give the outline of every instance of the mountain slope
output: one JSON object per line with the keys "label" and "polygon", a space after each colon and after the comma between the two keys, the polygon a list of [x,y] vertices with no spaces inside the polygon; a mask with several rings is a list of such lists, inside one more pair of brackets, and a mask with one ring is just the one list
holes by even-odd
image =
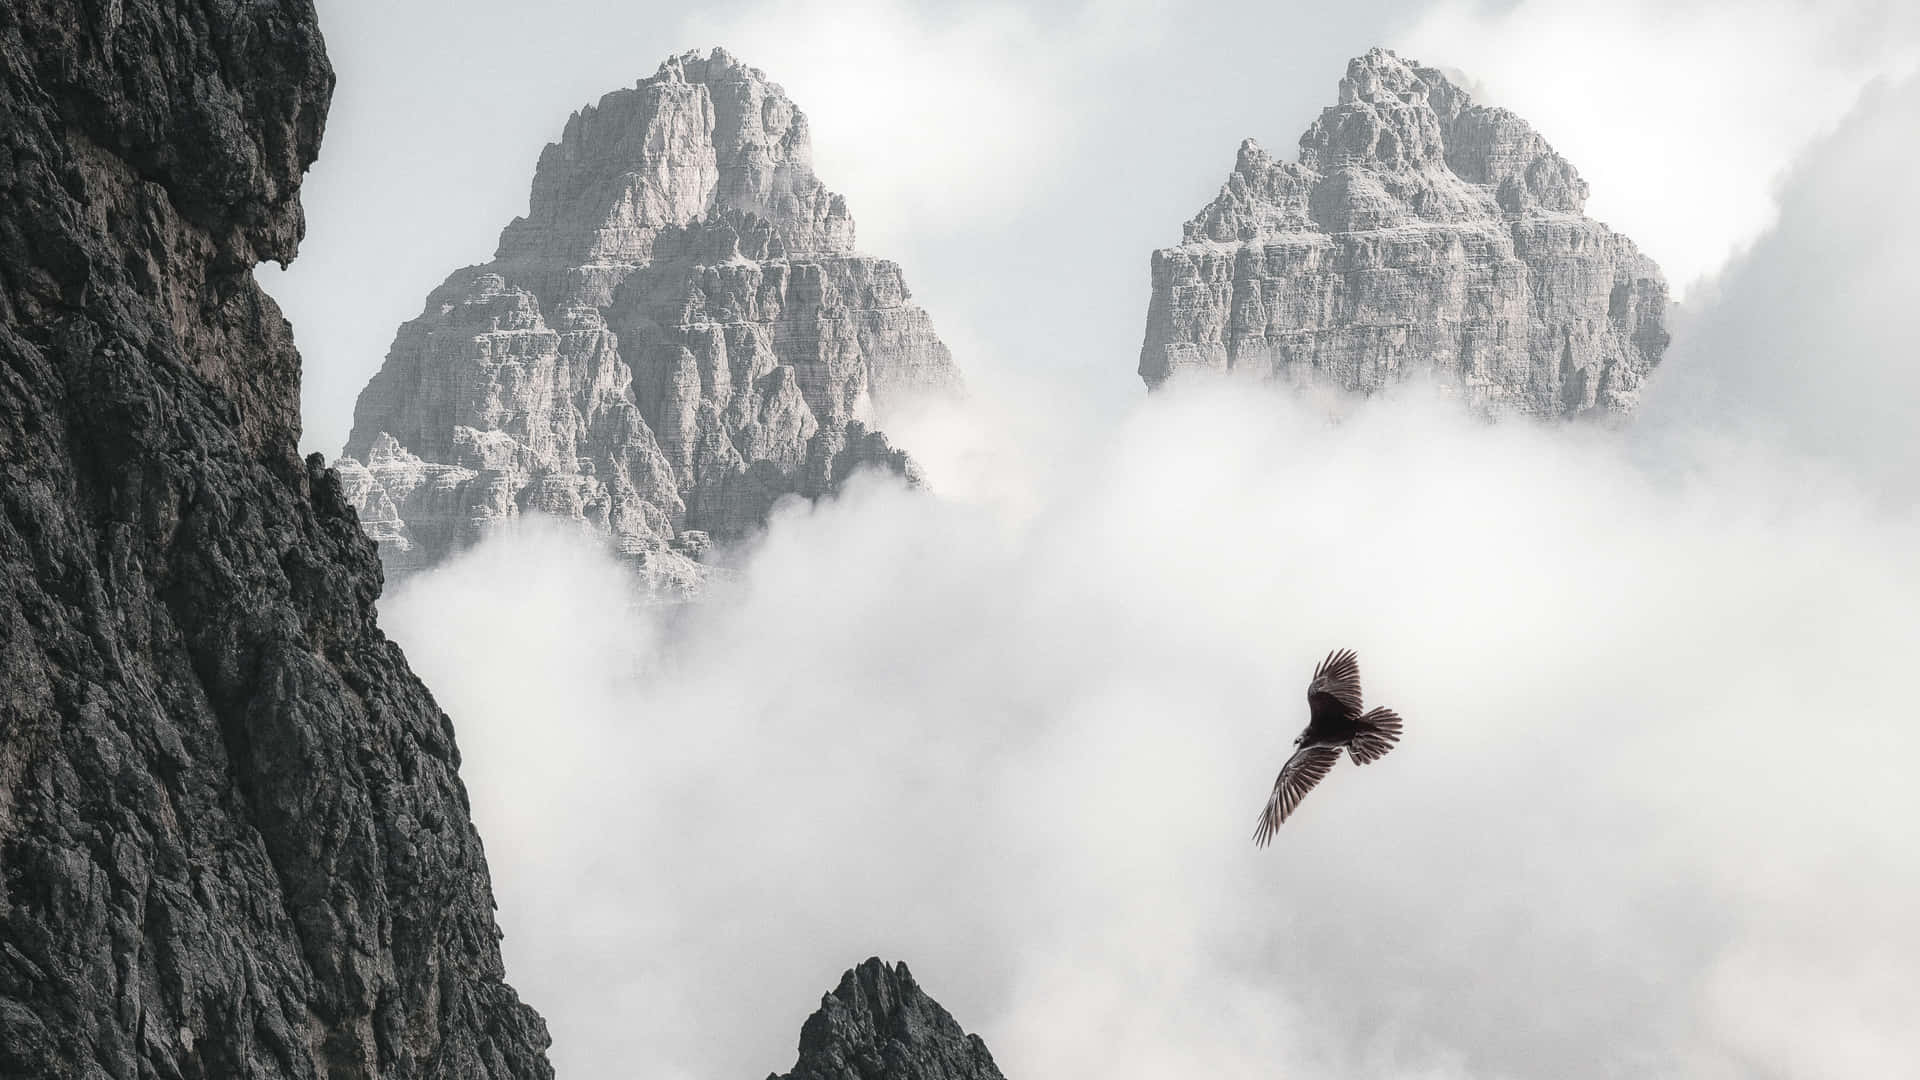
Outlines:
{"label": "mountain slope", "polygon": [[451,724],[373,621],[380,566],[334,478],[297,454],[299,359],[285,322],[251,277],[258,261],[291,259],[302,232],[299,181],[317,151],[334,80],[307,0],[123,0],[117,4],[15,0],[0,10],[0,568],[8,582],[0,592],[0,1075],[11,1077],[548,1077],[546,1027],[504,981],[485,859],[469,816]]}

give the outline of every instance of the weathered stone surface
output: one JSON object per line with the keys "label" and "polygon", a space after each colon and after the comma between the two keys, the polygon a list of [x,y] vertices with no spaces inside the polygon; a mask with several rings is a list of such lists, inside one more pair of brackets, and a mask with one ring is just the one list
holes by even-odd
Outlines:
{"label": "weathered stone surface", "polygon": [[719,51],[671,57],[652,77],[578,112],[540,158],[527,215],[507,225],[493,262],[459,271],[429,297],[423,315],[402,326],[384,364],[357,402],[354,428],[337,467],[394,574],[429,566],[529,509],[589,523],[668,585],[696,577],[688,532],[729,540],[754,530],[781,495],[818,496],[847,470],[838,460],[843,445],[870,448],[876,436],[861,425],[908,395],[957,389],[958,373],[924,311],[912,303],[897,265],[854,252],[854,227],[844,201],[813,176],[806,118],[764,74]]}
{"label": "weathered stone surface", "polygon": [[1666,286],[1658,268],[1626,238],[1582,215],[1588,188],[1572,166],[1512,112],[1476,105],[1439,71],[1376,49],[1350,62],[1338,98],[1302,136],[1298,163],[1277,161],[1248,139],[1220,195],[1186,225],[1181,245],[1154,253],[1153,289],[1139,371],[1151,389],[1187,369],[1233,372],[1368,392],[1416,375],[1430,375],[1484,413],[1553,417],[1628,412],[1666,346]]}
{"label": "weathered stone surface", "polygon": [[823,997],[821,1007],[803,1025],[797,1062],[785,1076],[770,1075],[768,1080],[1005,1080],[980,1037],[967,1034],[944,1008],[922,992],[904,963],[889,966],[875,957],[846,972],[835,991]]}
{"label": "weathered stone surface", "polygon": [[0,575],[0,1028],[0,1077],[121,1078],[548,1077],[545,1025],[504,982],[486,863],[468,814],[451,724],[373,621],[380,567],[334,477],[297,455],[299,358],[284,320],[250,275],[261,259],[291,260],[302,231],[298,186],[318,148],[333,80],[308,0],[11,0],[0,8]]}

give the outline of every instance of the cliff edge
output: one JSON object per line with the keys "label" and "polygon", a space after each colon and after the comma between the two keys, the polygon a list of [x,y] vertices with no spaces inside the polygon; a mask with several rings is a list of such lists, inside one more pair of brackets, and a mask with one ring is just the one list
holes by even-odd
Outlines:
{"label": "cliff edge", "polygon": [[0,574],[0,965],[0,1076],[222,1078],[548,1077],[546,1027],[504,981],[486,862],[469,816],[451,724],[373,620],[381,568],[334,476],[297,455],[299,359],[284,318],[251,278],[257,262],[291,260],[302,231],[299,182],[318,149],[334,77],[308,0],[12,0],[0,9]]}

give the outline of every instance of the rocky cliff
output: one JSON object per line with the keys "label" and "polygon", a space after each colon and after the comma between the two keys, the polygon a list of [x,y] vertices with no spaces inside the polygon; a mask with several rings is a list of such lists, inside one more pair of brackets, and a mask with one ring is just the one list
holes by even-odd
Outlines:
{"label": "rocky cliff", "polygon": [[908,471],[907,461],[864,422],[910,394],[956,390],[957,369],[892,262],[857,254],[847,204],[813,176],[807,118],[764,74],[719,51],[671,57],[654,75],[575,114],[539,159],[527,214],[506,226],[493,262],[457,271],[428,298],[423,314],[401,327],[383,366],[361,394],[339,472],[391,574],[419,569],[476,540],[491,526],[530,510],[590,523],[670,590],[685,589],[698,573],[688,561],[713,538],[732,539],[754,529],[781,495],[818,496],[863,463]]}
{"label": "rocky cliff", "polygon": [[302,232],[298,187],[318,148],[333,81],[309,0],[11,0],[0,9],[0,574],[0,1038],[0,1077],[159,1078],[548,1077],[545,1025],[504,982],[486,863],[469,817],[451,725],[373,620],[380,566],[336,481],[297,453],[299,360],[284,320],[250,275],[260,260],[291,260]]}
{"label": "rocky cliff", "polygon": [[872,958],[845,973],[837,989],[822,998],[821,1007],[803,1025],[798,1058],[793,1069],[783,1076],[770,1075],[768,1080],[1005,1080],[979,1036],[966,1034],[949,1013],[920,989],[905,964],[889,965]]}
{"label": "rocky cliff", "polygon": [[1476,104],[1441,73],[1378,49],[1350,62],[1338,98],[1302,136],[1298,163],[1277,161],[1249,139],[1218,197],[1185,225],[1182,244],[1154,253],[1151,307],[1138,371],[1151,389],[1192,368],[1239,373],[1369,392],[1416,375],[1430,375],[1484,413],[1555,417],[1626,412],[1634,407],[1643,381],[1666,347],[1666,286],[1658,268],[1625,237],[1582,215],[1588,188],[1575,169],[1514,113]]}

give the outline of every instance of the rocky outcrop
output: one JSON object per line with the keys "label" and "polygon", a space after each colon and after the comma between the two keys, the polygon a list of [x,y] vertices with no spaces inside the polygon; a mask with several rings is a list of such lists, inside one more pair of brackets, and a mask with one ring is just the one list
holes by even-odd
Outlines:
{"label": "rocky outcrop", "polygon": [[1658,268],[1628,240],[1582,214],[1588,188],[1575,169],[1514,113],[1475,104],[1440,72],[1377,49],[1350,62],[1338,99],[1301,137],[1299,162],[1277,161],[1248,139],[1218,197],[1186,224],[1181,245],[1154,253],[1150,310],[1139,370],[1150,389],[1187,370],[1229,371],[1366,392],[1427,374],[1484,413],[1558,417],[1631,411],[1646,377],[1666,349],[1666,286]]}
{"label": "rocky outcrop", "polygon": [[957,370],[892,262],[857,254],[846,202],[813,176],[807,119],[764,74],[719,51],[670,58],[655,75],[576,113],[539,159],[527,215],[506,226],[493,262],[459,271],[429,297],[423,315],[402,326],[382,368],[361,394],[339,471],[395,574],[431,565],[503,522],[531,510],[588,523],[673,592],[699,575],[688,559],[709,541],[736,538],[756,528],[779,496],[825,494],[857,458],[905,469],[905,460],[864,423],[907,396],[956,390]]}
{"label": "rocky outcrop", "polygon": [[836,990],[822,998],[821,1008],[804,1023],[796,1066],[784,1076],[769,1075],[769,1080],[1005,1080],[980,1037],[965,1033],[949,1013],[921,990],[903,962],[892,966],[874,957],[844,974]]}
{"label": "rocky outcrop", "polygon": [[308,0],[248,2],[10,0],[0,11],[0,574],[0,1038],[0,1077],[159,1078],[548,1077],[545,1026],[504,981],[486,862],[468,813],[451,725],[373,620],[381,580],[377,557],[333,476],[297,455],[299,362],[286,322],[251,277],[258,261],[291,259],[302,230],[298,187],[318,148],[333,80]]}

